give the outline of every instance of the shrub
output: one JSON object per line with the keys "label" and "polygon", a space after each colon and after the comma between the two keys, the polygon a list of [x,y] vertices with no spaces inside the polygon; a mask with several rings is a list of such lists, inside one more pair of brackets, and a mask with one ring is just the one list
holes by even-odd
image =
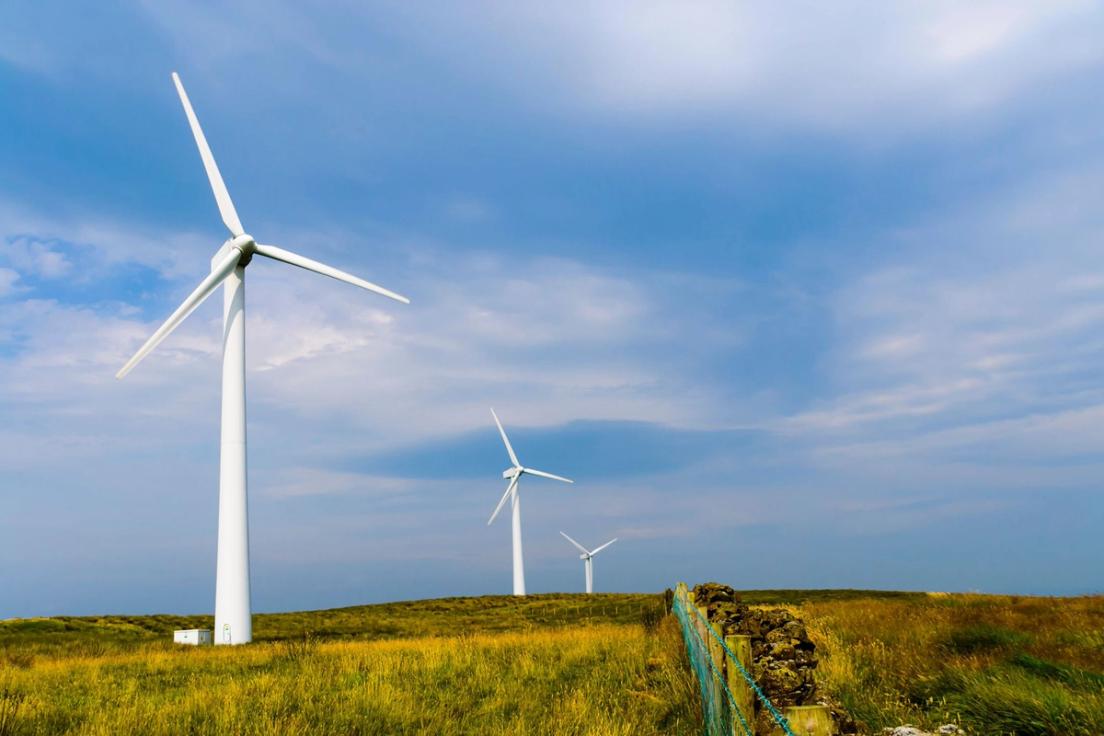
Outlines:
{"label": "shrub", "polygon": [[945,639],[943,644],[946,649],[957,654],[968,654],[983,653],[995,650],[1008,649],[1027,644],[1030,640],[1030,636],[1021,632],[985,624],[975,624],[951,631]]}

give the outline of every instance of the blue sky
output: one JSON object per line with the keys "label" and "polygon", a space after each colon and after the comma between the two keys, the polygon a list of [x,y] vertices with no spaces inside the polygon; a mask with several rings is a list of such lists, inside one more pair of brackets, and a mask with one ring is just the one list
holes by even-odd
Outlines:
{"label": "blue sky", "polygon": [[803,3],[769,8],[737,3],[478,4],[104,3],[86,7],[16,1],[0,8],[0,536],[0,615],[212,610],[215,554],[220,306],[213,298],[122,383],[113,373],[203,276],[225,234],[169,75],[180,71],[248,232],[410,295],[408,308],[273,262],[249,267],[248,378],[253,595],[256,611],[314,608],[383,600],[510,591],[509,524],[486,527],[507,463],[487,408],[499,410],[524,463],[577,478],[575,487],[532,481],[524,490],[527,581],[532,592],[582,589],[582,567],[559,529],[588,544],[621,537],[595,564],[598,590],[659,590],[679,580],[721,579],[738,587],[851,587],[1063,593],[1100,592],[1104,395],[1103,129],[1104,12],[1090,3]]}

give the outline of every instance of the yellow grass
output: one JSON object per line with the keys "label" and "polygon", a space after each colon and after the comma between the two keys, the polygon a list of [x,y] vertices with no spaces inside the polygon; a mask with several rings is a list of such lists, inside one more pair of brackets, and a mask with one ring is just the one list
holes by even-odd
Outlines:
{"label": "yellow grass", "polygon": [[229,648],[195,648],[149,643],[131,650],[96,655],[55,653],[0,670],[0,735],[72,733],[77,734],[592,734],[596,736],[694,733],[698,727],[697,705],[676,629],[666,623],[650,631],[639,625],[606,624],[504,633],[378,641],[329,641],[293,640]]}
{"label": "yellow grass", "polygon": [[937,594],[904,600],[873,599],[807,603],[789,608],[805,620],[821,657],[817,673],[819,689],[833,694],[875,734],[882,727],[908,723],[930,727],[950,722],[963,724],[971,734],[1104,734],[1104,597],[1054,598]]}

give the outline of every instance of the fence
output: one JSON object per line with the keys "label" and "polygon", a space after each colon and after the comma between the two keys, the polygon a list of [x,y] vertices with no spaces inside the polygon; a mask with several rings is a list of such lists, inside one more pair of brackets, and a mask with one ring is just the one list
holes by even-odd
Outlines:
{"label": "fence", "polygon": [[[704,610],[696,605],[692,593],[683,582],[676,586],[672,609],[680,624],[690,663],[700,688],[706,736],[757,736],[756,702],[768,713],[773,726],[772,736],[831,736],[832,722],[827,708],[823,706],[789,706],[781,711],[769,700],[751,674],[752,667],[751,636],[725,636],[719,625],[710,622]],[[800,724],[800,731],[795,731],[792,723]]]}

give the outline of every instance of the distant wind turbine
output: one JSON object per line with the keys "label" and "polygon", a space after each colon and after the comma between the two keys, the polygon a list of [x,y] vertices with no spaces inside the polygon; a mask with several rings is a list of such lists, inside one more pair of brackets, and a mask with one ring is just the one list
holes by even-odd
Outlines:
{"label": "distant wind turbine", "polygon": [[506,490],[487,523],[491,525],[509,498],[512,506],[513,570],[513,595],[525,595],[525,586],[520,517],[519,480],[524,473],[569,483],[575,482],[563,477],[535,469],[522,467],[497,416],[492,407],[491,412],[502,438],[513,466],[503,472],[503,478],[509,480]]}
{"label": "distant wind turbine", "polygon": [[615,538],[598,547],[592,551],[588,550],[561,530],[560,534],[583,553],[579,556],[584,562],[585,571],[586,591],[587,595],[593,593],[593,567],[592,558],[599,552],[614,543],[618,539]]}
{"label": "distant wind turbine", "polygon": [[244,231],[199,123],[178,75],[174,72],[172,77],[196,142],[223,221],[231,235],[216,252],[211,262],[211,272],[118,372],[116,378],[122,379],[222,284],[224,297],[220,478],[215,617],[215,644],[240,644],[252,641],[248,543],[245,382],[245,334],[244,269],[256,254],[324,275],[408,304],[407,298],[345,272],[272,245],[260,244]]}

